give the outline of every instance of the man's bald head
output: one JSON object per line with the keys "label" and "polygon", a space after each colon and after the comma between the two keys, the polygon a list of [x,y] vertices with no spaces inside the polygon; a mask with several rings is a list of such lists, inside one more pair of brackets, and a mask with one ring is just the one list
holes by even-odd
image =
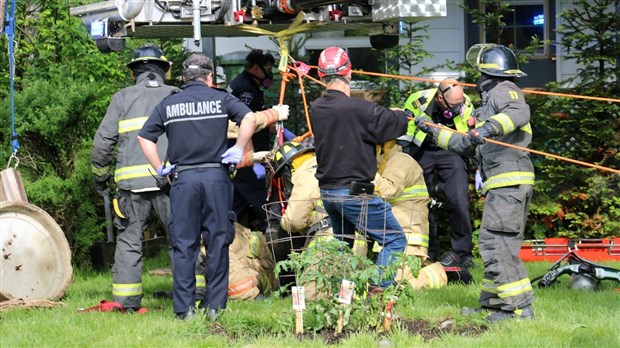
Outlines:
{"label": "man's bald head", "polygon": [[453,105],[459,104],[463,102],[464,94],[462,86],[457,83],[459,83],[456,79],[452,78],[446,78],[440,83],[438,88],[440,92],[440,94],[445,100],[448,104]]}

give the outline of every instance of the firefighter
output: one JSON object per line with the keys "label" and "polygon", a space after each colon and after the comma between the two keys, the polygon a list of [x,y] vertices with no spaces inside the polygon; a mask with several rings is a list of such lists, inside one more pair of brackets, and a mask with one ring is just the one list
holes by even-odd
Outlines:
{"label": "firefighter", "polygon": [[[244,149],[255,130],[256,115],[244,104],[226,92],[211,89],[213,74],[213,61],[202,54],[191,54],[183,64],[183,76],[185,83],[181,92],[172,95],[157,105],[138,135],[139,144],[152,167],[157,169],[158,175],[164,177],[172,176],[173,180],[170,195],[172,212],[171,216],[170,233],[173,250],[173,305],[176,318],[180,320],[191,320],[196,316],[195,299],[195,263],[198,256],[201,237],[207,251],[205,276],[207,284],[203,304],[209,319],[215,320],[220,310],[226,309],[229,271],[229,245],[233,242],[235,235],[233,223],[236,217],[232,209],[233,188],[229,176],[232,167],[241,161]],[[171,165],[162,162],[156,150],[157,138],[164,133],[168,134],[169,142],[168,153]],[[239,134],[235,145],[226,149],[228,118],[240,125]],[[288,112],[288,106],[274,107],[275,112]]]}
{"label": "firefighter", "polygon": [[[133,50],[133,60],[127,64],[135,81],[135,85],[123,89],[114,94],[110,104],[93,140],[92,164],[96,190],[101,196],[109,195],[110,167],[116,160],[114,180],[118,189],[116,194],[115,207],[116,216],[114,222],[117,232],[114,264],[112,270],[114,301],[120,303],[126,311],[134,311],[140,308],[143,293],[142,280],[142,249],[143,233],[153,208],[167,234],[167,220],[170,214],[170,204],[167,195],[158,188],[154,172],[149,171],[151,167],[140,150],[136,135],[157,103],[178,89],[164,84],[166,73],[170,71],[171,64],[159,48],[150,43]],[[167,137],[160,136],[157,149],[159,154],[163,159],[167,148]]]}
{"label": "firefighter", "polygon": [[[435,178],[438,177],[438,185],[446,197],[447,208],[450,216],[451,236],[451,243],[452,249],[468,267],[472,265],[472,229],[469,210],[468,177],[469,170],[467,160],[458,154],[444,150],[436,145],[426,133],[417,128],[413,120],[408,123],[407,133],[398,138],[399,142],[424,170],[424,176],[429,192],[433,192]],[[449,78],[444,80],[435,88],[419,91],[411,94],[405,103],[404,109],[413,116],[424,115],[439,124],[466,133],[469,129],[468,121],[472,115],[473,107],[469,97],[464,93],[462,88],[455,79]],[[437,227],[432,208],[429,214],[430,229],[429,256],[432,260],[436,260],[440,250]]]}
{"label": "firefighter", "polygon": [[[402,229],[391,212],[391,207],[379,197],[373,194],[373,180],[377,170],[375,145],[397,137],[406,131],[407,123],[407,114],[401,110],[390,110],[362,99],[350,97],[351,63],[347,54],[342,48],[331,46],[322,51],[318,61],[318,74],[326,85],[326,93],[311,104],[310,119],[315,137],[317,164],[317,173],[322,201],[331,221],[334,234],[337,238],[346,239],[352,247],[356,228],[383,247],[377,258],[376,266],[383,267],[393,262],[392,253],[405,251],[406,239]],[[373,284],[379,291],[393,284],[393,279],[383,279],[380,284]],[[359,219],[363,213],[365,218]]]}
{"label": "firefighter", "polygon": [[[253,231],[238,223],[234,222],[235,238],[229,249],[229,271],[227,295],[229,300],[247,300],[260,299],[270,295],[273,291],[278,289],[278,282],[274,274],[275,263],[271,251],[268,246],[264,233],[257,231]],[[196,298],[200,301],[204,292],[204,276],[202,289],[197,286],[197,294]],[[201,247],[201,256],[204,261],[207,252],[204,247]],[[204,269],[205,264],[201,264],[199,268]]]}
{"label": "firefighter", "polygon": [[[286,201],[286,209],[280,221],[281,228],[287,233],[286,237],[280,236],[276,240],[283,241],[274,245],[277,260],[285,259],[292,248],[298,250],[310,248],[316,243],[333,237],[331,222],[320,198],[320,192],[316,176],[317,162],[313,145],[291,141],[284,144],[277,149],[273,156],[274,177],[281,183],[277,185],[283,189],[283,197]],[[305,297],[308,301],[315,300],[318,295],[315,282],[304,283]],[[366,241],[359,236],[354,242],[353,253],[357,255],[366,255]]]}
{"label": "firefighter", "polygon": [[407,280],[415,289],[422,288],[439,288],[446,285],[448,279],[443,267],[439,262],[433,263],[429,262],[427,253],[429,228],[428,219],[428,205],[430,201],[421,166],[412,158],[403,152],[400,146],[396,144],[396,140],[391,140],[377,147],[377,157],[378,169],[374,181],[377,194],[392,205],[392,212],[403,229],[407,239],[407,244],[404,254],[416,256],[424,267],[420,270],[418,278],[414,278],[409,268],[405,268],[403,272],[399,272],[396,277],[396,281]]}
{"label": "firefighter", "polygon": [[496,144],[484,142],[486,138],[492,138],[501,142],[527,148],[532,138],[532,129],[530,125],[530,110],[521,90],[514,83],[515,78],[527,75],[519,69],[516,57],[512,51],[504,46],[492,44],[479,44],[471,47],[467,53],[467,61],[482,73],[476,84],[476,89],[481,96],[482,107],[476,110],[476,128],[469,131],[467,137],[456,135],[450,131],[428,126],[433,122],[425,117],[417,117],[415,122],[418,128],[433,135],[433,139],[439,139],[438,146],[469,156],[474,153],[479,163],[484,186],[482,193],[486,195],[479,235],[479,247],[485,270],[482,289],[479,299],[480,308],[464,308],[463,314],[491,311],[486,320],[493,322],[511,318],[531,319],[535,316],[531,305],[534,299],[531,283],[519,253],[524,236],[528,210],[532,195],[534,182],[534,168],[528,152]]}

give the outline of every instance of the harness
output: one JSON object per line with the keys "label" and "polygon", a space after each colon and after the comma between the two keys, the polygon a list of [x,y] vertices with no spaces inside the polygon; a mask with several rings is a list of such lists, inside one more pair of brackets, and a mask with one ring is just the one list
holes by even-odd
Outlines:
{"label": "harness", "polygon": [[[620,282],[620,269],[616,269],[611,267],[599,265],[579,257],[572,249],[549,268],[547,273],[533,279],[532,283],[539,281],[538,286],[541,287],[548,287],[554,284],[559,276],[566,274],[570,274],[587,275],[599,280],[614,280]],[[566,265],[562,265],[562,261],[566,261]]]}

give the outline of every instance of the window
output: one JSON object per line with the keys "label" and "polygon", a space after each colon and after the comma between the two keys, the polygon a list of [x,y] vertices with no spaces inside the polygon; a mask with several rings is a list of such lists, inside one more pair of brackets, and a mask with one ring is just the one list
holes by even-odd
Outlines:
{"label": "window", "polygon": [[[547,39],[547,34],[549,25],[548,10],[546,5],[546,1],[512,1],[509,7],[510,11],[504,13],[502,20],[506,25],[501,32],[494,30],[488,30],[486,33],[485,42],[492,43],[500,43],[508,47],[518,50],[522,50],[529,46],[533,36],[537,36],[541,41]],[[540,56],[547,55],[547,47],[538,49],[536,53]]]}

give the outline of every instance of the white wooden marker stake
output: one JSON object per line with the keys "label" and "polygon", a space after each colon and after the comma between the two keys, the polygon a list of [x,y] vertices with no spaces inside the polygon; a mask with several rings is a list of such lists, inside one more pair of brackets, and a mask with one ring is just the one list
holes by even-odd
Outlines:
{"label": "white wooden marker stake", "polygon": [[295,334],[303,334],[303,311],[305,308],[305,291],[303,286],[293,286],[292,289],[293,308],[295,311],[296,317],[295,321],[296,325]]}
{"label": "white wooden marker stake", "polygon": [[344,313],[346,306],[350,304],[352,299],[353,294],[355,287],[355,283],[349,280],[343,279],[342,281],[338,299],[340,304],[342,308],[339,314],[339,318],[338,318],[336,330],[336,334],[341,334],[344,324],[343,322],[344,318]]}

